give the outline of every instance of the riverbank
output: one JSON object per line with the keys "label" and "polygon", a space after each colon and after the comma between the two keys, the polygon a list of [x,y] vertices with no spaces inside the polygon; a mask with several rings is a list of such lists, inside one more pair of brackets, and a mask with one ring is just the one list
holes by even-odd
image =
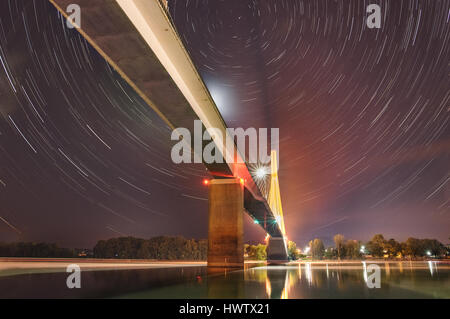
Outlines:
{"label": "riverbank", "polygon": [[66,272],[67,266],[73,264],[78,264],[83,271],[113,270],[132,269],[139,269],[185,267],[191,267],[206,266],[206,262],[200,261],[168,261],[146,260],[111,259],[106,259],[60,258],[0,258],[0,276],[9,276],[22,274],[41,273],[45,273]]}

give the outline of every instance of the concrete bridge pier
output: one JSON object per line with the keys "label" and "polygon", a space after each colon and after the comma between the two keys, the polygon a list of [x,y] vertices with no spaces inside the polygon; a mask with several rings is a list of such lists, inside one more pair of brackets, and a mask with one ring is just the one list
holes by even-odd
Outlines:
{"label": "concrete bridge pier", "polygon": [[208,259],[207,261],[208,267],[237,267],[244,268],[243,225],[244,201],[244,186],[239,179],[231,178],[233,179],[215,179],[210,181],[209,188],[209,223],[208,246]]}
{"label": "concrete bridge pier", "polygon": [[288,262],[288,256],[286,244],[284,238],[280,237],[271,237],[270,236],[269,241],[267,248],[267,258],[268,264],[282,264]]}

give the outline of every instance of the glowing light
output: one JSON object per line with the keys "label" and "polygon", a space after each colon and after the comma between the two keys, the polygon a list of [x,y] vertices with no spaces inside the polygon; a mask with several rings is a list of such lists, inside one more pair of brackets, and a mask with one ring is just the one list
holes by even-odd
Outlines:
{"label": "glowing light", "polygon": [[259,221],[258,220],[254,220],[255,225],[256,224],[259,224]]}
{"label": "glowing light", "polygon": [[280,223],[281,218],[279,217],[281,216],[277,216],[273,221],[274,224]]}
{"label": "glowing light", "polygon": [[268,199],[269,194],[270,190],[270,166],[264,165],[260,163],[256,164],[250,164],[249,166],[249,170],[253,178],[253,180],[256,184],[261,192],[261,193],[265,199]]}
{"label": "glowing light", "polygon": [[274,149],[271,152],[271,170],[270,189],[269,193],[268,202],[269,206],[277,220],[273,223],[277,223],[282,234],[286,236],[286,232],[283,217],[283,211],[281,201],[281,197],[278,178],[278,174],[277,153]]}
{"label": "glowing light", "polygon": [[266,293],[269,298],[271,297],[271,291],[272,291],[270,282],[268,278],[266,276]]}
{"label": "glowing light", "polygon": [[431,252],[429,251],[428,251],[425,253],[429,256],[431,256]]}
{"label": "glowing light", "polygon": [[210,181],[208,179],[204,179],[203,182],[204,185],[209,185]]}
{"label": "glowing light", "polygon": [[255,176],[256,178],[261,180],[265,178],[269,173],[268,168],[265,166],[259,166],[255,171]]}
{"label": "glowing light", "polygon": [[240,182],[242,186],[243,185],[245,184],[245,180],[242,178],[240,178]]}

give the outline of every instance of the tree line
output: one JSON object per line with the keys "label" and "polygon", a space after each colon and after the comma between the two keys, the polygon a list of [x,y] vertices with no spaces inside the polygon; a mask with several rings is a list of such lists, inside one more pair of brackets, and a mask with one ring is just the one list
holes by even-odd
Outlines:
{"label": "tree line", "polygon": [[422,257],[441,257],[447,254],[448,252],[446,248],[442,243],[435,239],[419,239],[411,237],[404,242],[398,242],[394,239],[386,240],[382,234],[377,234],[367,244],[367,249],[369,253],[375,257],[380,257],[387,256],[391,258],[399,256],[400,257],[409,257],[413,258]]}
{"label": "tree line", "polygon": [[207,260],[207,250],[208,244],[207,240],[186,239],[180,236],[173,237],[169,236],[159,236],[147,240],[138,238],[130,237],[113,238],[108,240],[100,240],[95,246],[93,250],[94,256],[96,258],[138,259],[178,260]]}
{"label": "tree line", "polygon": [[349,239],[347,241],[343,235],[338,234],[333,237],[335,246],[326,249],[321,239],[315,239],[309,242],[309,253],[313,259],[361,259],[365,256],[369,255],[376,258],[414,258],[433,257],[438,258],[449,254],[448,249],[442,243],[435,239],[419,239],[411,237],[404,242],[399,242],[392,238],[387,241],[382,234],[377,234],[368,242],[364,244],[360,241]]}
{"label": "tree line", "polygon": [[76,253],[74,249],[61,248],[57,245],[53,243],[36,243],[18,242],[13,243],[0,243],[0,257],[20,257],[43,258],[71,258],[76,257]]}
{"label": "tree line", "polygon": [[[267,259],[267,245],[263,244],[254,245],[246,244],[244,246],[244,255],[247,259],[254,260],[260,260],[262,261]],[[288,241],[287,245],[288,255],[288,259],[291,260],[296,260],[303,256],[299,253],[299,252],[296,246],[296,243],[292,241]]]}
{"label": "tree line", "polygon": [[[206,260],[208,243],[207,240],[186,239],[182,237],[159,236],[149,239],[145,239],[130,237],[124,237],[98,241],[93,250],[92,258],[97,258],[138,259],[180,260]],[[0,257],[20,257],[43,258],[73,258],[80,257],[79,252],[85,250],[62,248],[53,243],[30,243],[18,242],[16,243],[0,243]]]}
{"label": "tree line", "polygon": [[[289,241],[287,245],[290,260],[296,260],[309,254],[313,259],[361,259],[369,255],[376,258],[413,258],[433,257],[438,258],[450,254],[449,250],[441,243],[435,239],[419,239],[410,237],[404,242],[399,242],[394,239],[386,240],[382,234],[377,234],[367,243],[351,239],[346,239],[342,234],[337,234],[333,238],[335,246],[326,248],[322,240],[317,238],[309,242],[309,251],[301,254],[297,248],[295,242]],[[207,260],[208,240],[186,239],[180,236],[160,236],[149,239],[145,239],[130,237],[122,237],[98,241],[93,250],[93,258],[142,259],[173,260]],[[75,249],[62,248],[52,243],[32,243],[19,242],[15,243],[0,243],[0,257],[24,257],[47,258],[70,258],[79,257],[79,250]],[[262,244],[254,245],[245,244],[244,249],[244,255],[247,259],[256,260],[267,260],[266,245]]]}

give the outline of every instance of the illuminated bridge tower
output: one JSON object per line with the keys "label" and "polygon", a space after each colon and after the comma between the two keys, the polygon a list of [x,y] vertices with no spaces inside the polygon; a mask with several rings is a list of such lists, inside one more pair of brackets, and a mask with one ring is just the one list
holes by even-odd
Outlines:
{"label": "illuminated bridge tower", "polygon": [[267,248],[267,260],[270,262],[283,262],[288,260],[288,257],[286,243],[286,232],[284,222],[278,176],[278,169],[277,154],[275,150],[272,150],[271,155],[271,164],[270,189],[268,199],[268,203],[272,212],[273,212],[275,218],[274,223],[278,224],[281,231],[282,235],[281,237],[270,237],[269,242]]}

